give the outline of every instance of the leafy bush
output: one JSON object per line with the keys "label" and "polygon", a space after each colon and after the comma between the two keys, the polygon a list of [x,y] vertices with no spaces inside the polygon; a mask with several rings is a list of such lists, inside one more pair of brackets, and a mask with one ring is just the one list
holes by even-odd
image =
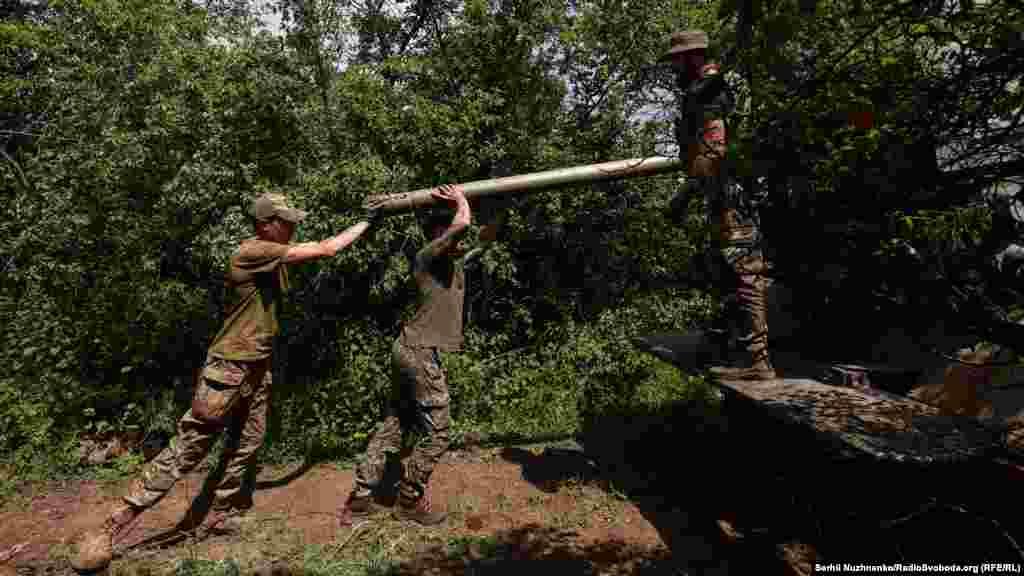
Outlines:
{"label": "leafy bush", "polygon": [[[249,199],[262,191],[282,191],[310,213],[295,241],[323,240],[359,220],[366,195],[653,153],[667,125],[658,119],[635,127],[626,118],[660,98],[647,90],[665,83],[644,69],[682,16],[708,20],[711,9],[655,0],[628,6],[591,6],[572,19],[561,4],[548,2],[526,12],[475,2],[459,16],[436,14],[444,34],[410,38],[379,33],[360,35],[358,55],[342,53],[312,12],[290,20],[283,37],[258,32],[248,18],[173,0],[73,0],[17,12],[1,25],[0,206],[0,359],[8,370],[0,381],[0,449],[19,466],[52,458],[63,471],[75,470],[75,442],[80,433],[171,430],[187,404],[191,378],[224,314],[223,268],[239,241],[252,234],[243,212]],[[499,244],[468,272],[466,352],[448,357],[457,431],[493,435],[570,433],[583,415],[642,398],[650,402],[684,393],[686,386],[629,345],[636,329],[686,325],[704,312],[698,296],[657,292],[684,280],[690,258],[703,244],[696,218],[677,225],[661,212],[677,183],[668,177],[584,187],[525,197],[515,203]],[[416,303],[407,258],[424,241],[413,216],[393,217],[330,261],[296,266],[275,362],[274,406],[268,438],[269,456],[353,453],[362,449],[390,388],[390,344]],[[586,69],[597,64],[605,71],[595,80]],[[561,55],[538,46],[565,46]]]}

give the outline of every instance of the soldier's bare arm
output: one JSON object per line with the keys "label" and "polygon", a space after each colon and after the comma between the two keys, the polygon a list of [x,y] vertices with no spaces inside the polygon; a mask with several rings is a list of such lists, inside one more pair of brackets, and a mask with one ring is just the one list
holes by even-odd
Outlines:
{"label": "soldier's bare arm", "polygon": [[451,223],[443,234],[429,243],[424,250],[429,258],[435,258],[448,252],[459,240],[471,223],[472,216],[470,206],[464,195],[462,187],[458,185],[442,185],[441,187],[432,191],[432,195],[436,198],[455,203],[457,207],[456,213]]}
{"label": "soldier's bare arm", "polygon": [[369,222],[361,221],[334,237],[318,242],[303,243],[290,246],[284,258],[284,263],[295,263],[333,256],[343,249],[347,247],[360,237],[370,226]]}

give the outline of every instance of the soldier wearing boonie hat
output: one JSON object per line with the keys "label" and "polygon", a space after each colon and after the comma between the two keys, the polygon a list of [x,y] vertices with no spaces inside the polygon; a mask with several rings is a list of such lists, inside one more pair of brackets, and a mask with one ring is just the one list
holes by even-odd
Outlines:
{"label": "soldier wearing boonie hat", "polygon": [[776,374],[769,357],[766,297],[768,282],[761,244],[760,222],[757,207],[750,194],[738,186],[726,157],[727,148],[724,118],[734,110],[734,100],[717,64],[704,62],[709,40],[703,30],[680,31],[672,35],[669,49],[658,60],[670,62],[682,94],[680,116],[675,130],[681,155],[687,155],[689,166],[687,182],[669,205],[675,217],[683,217],[690,193],[703,193],[709,210],[708,219],[714,229],[719,253],[715,286],[733,298],[739,309],[734,315],[741,325],[738,340],[750,355],[750,367],[711,367],[712,376],[723,379],[774,379]]}
{"label": "soldier wearing boonie hat", "polygon": [[266,193],[253,200],[247,211],[255,227],[255,237],[243,241],[231,259],[225,284],[236,297],[219,332],[214,337],[198,379],[191,407],[178,422],[176,435],[165,449],[147,464],[131,485],[121,504],[106,517],[101,526],[76,537],[77,552],[70,563],[75,570],[90,572],[105,569],[112,557],[114,539],[145,510],[161,499],[179,479],[204,459],[216,438],[231,422],[223,456],[227,468],[215,491],[210,513],[201,525],[204,531],[231,531],[251,504],[251,495],[243,493],[242,482],[245,472],[254,465],[256,453],[263,443],[270,397],[273,342],[279,331],[278,319],[283,298],[289,288],[286,265],[333,256],[356,240],[380,218],[380,212],[371,210],[364,219],[334,237],[318,242],[290,244],[296,227],[308,214],[290,205],[284,194]]}
{"label": "soldier wearing boonie hat", "polygon": [[304,211],[293,208],[288,205],[284,194],[268,193],[260,196],[251,203],[249,210],[249,215],[256,220],[268,220],[277,217],[293,223],[300,223],[308,214]]}
{"label": "soldier wearing boonie hat", "polygon": [[673,33],[670,39],[670,49],[660,57],[658,61],[666,61],[672,59],[675,54],[681,54],[695,50],[706,50],[708,47],[708,37],[705,32],[698,30],[690,30]]}

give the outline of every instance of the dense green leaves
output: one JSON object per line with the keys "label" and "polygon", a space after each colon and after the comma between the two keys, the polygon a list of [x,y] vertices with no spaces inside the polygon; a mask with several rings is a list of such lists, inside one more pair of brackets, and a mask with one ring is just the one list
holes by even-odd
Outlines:
{"label": "dense green leaves", "polygon": [[[654,63],[674,29],[705,28],[719,57],[735,45],[737,5],[668,0],[402,2],[281,0],[273,3],[167,0],[71,0],[11,11],[0,24],[0,319],[0,357],[9,369],[0,379],[0,450],[38,450],[91,422],[122,422],[127,404],[144,407],[125,417],[169,429],[207,344],[223,317],[223,267],[239,240],[251,234],[243,210],[249,197],[278,189],[310,213],[296,240],[321,240],[358,221],[365,196],[656,153],[673,154],[674,79]],[[764,228],[777,273],[801,291],[798,302],[839,306],[863,323],[865,311],[951,317],[982,332],[1018,308],[1021,294],[990,256],[1020,236],[1020,225],[982,191],[1020,175],[1019,7],[1009,2],[947,12],[900,3],[791,2],[756,4],[751,50],[739,52],[739,112],[730,122],[742,176],[768,192]],[[690,199],[690,217],[674,221],[663,212],[680,179],[665,176],[533,195],[515,201],[498,245],[468,270],[467,353],[449,358],[458,429],[521,434],[567,431],[588,414],[690,394],[695,389],[630,347],[636,330],[678,329],[715,313],[711,300],[679,286],[708,287],[693,261],[707,242],[700,197]],[[407,257],[424,241],[413,216],[391,218],[333,260],[297,266],[278,353],[272,445],[289,454],[302,447],[347,452],[359,449],[388,389],[390,343],[415,304]],[[849,126],[870,111],[870,126]]]}
{"label": "dense green leaves", "polygon": [[[310,213],[296,240],[320,240],[358,221],[365,196],[654,152],[664,125],[631,119],[634,112],[666,97],[652,88],[666,79],[649,68],[668,34],[691,10],[685,2],[527,2],[411,3],[389,13],[381,4],[286,0],[269,4],[182,1],[81,0],[51,3],[43,12],[11,15],[0,27],[3,48],[0,258],[5,280],[0,298],[3,361],[11,368],[0,380],[6,408],[0,411],[0,449],[44,450],[54,438],[102,422],[170,427],[192,375],[224,313],[222,277],[226,261],[239,240],[251,234],[242,212],[248,198],[267,190],[282,190]],[[627,340],[586,333],[587,322],[634,296],[683,279],[688,260],[701,244],[699,228],[679,233],[661,212],[676,180],[659,178],[625,185],[587,187],[531,197],[515,203],[500,243],[469,270],[467,354],[451,359],[460,428],[522,433],[572,429],[584,396],[603,406],[626,389],[667,377],[630,351]],[[390,343],[415,302],[406,258],[424,241],[412,217],[393,218],[332,260],[297,267],[277,359],[277,403],[271,443],[284,450],[310,448],[347,452],[360,448],[387,391]],[[281,23],[282,34],[260,31],[260,12]],[[495,356],[533,368],[496,373]],[[673,309],[669,317],[676,324],[694,318],[692,311]],[[569,360],[587,355],[587,370]],[[692,13],[707,22],[706,8]]]}
{"label": "dense green leaves", "polygon": [[[801,300],[812,306],[857,310],[851,318],[909,325],[913,329],[930,330],[926,317],[966,333],[995,334],[1004,345],[1019,347],[1019,335],[1005,331],[1008,315],[1022,303],[1018,280],[999,273],[993,256],[1009,244],[1022,241],[1021,223],[1010,218],[992,218],[1001,210],[990,192],[997,185],[1018,190],[1021,167],[1020,95],[1014,90],[1022,74],[1021,42],[1006,42],[1022,16],[1018,4],[998,2],[970,7],[957,3],[862,3],[816,2],[814,12],[787,1],[763,6],[753,25],[753,50],[741,54],[741,61],[752,71],[752,108],[735,120],[746,135],[740,148],[741,165],[769,195],[766,226],[777,272],[802,293]],[[870,117],[869,125],[853,126],[850,119]],[[838,275],[817,272],[837,269]]]}

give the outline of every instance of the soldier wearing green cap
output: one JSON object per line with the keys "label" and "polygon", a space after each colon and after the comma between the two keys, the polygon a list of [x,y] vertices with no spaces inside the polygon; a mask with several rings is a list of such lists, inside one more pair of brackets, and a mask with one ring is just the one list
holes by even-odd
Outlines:
{"label": "soldier wearing green cap", "polygon": [[263,443],[270,395],[273,342],[279,331],[278,321],[282,300],[288,289],[287,265],[333,256],[359,238],[381,215],[372,210],[365,219],[332,238],[317,242],[289,244],[297,226],[307,214],[289,205],[284,195],[269,193],[260,196],[251,203],[248,213],[255,227],[255,237],[243,241],[231,259],[225,285],[236,297],[219,332],[214,337],[198,380],[191,407],[178,422],[176,436],[164,450],[147,464],[131,485],[121,504],[108,516],[100,527],[79,537],[77,554],[72,560],[72,567],[80,571],[100,570],[108,564],[112,556],[113,541],[140,513],[160,500],[182,476],[192,470],[207,454],[218,435],[227,427],[229,432],[224,453],[226,470],[215,491],[211,512],[202,524],[206,531],[231,531],[251,502],[251,496],[242,492],[243,475],[255,464],[256,453]]}
{"label": "soldier wearing green cap", "polygon": [[704,62],[709,40],[703,31],[683,31],[672,35],[670,49],[659,60],[669,62],[676,75],[678,86],[682,94],[682,110],[675,132],[680,151],[689,158],[687,186],[672,201],[673,212],[678,216],[691,193],[703,193],[709,212],[708,216],[720,256],[716,284],[720,289],[735,296],[741,328],[739,340],[750,355],[750,367],[711,367],[712,375],[722,379],[774,379],[776,375],[769,356],[766,299],[768,283],[764,258],[761,249],[760,223],[756,203],[748,192],[738,186],[728,162],[724,118],[733,111],[735,103],[728,85],[716,64]]}

